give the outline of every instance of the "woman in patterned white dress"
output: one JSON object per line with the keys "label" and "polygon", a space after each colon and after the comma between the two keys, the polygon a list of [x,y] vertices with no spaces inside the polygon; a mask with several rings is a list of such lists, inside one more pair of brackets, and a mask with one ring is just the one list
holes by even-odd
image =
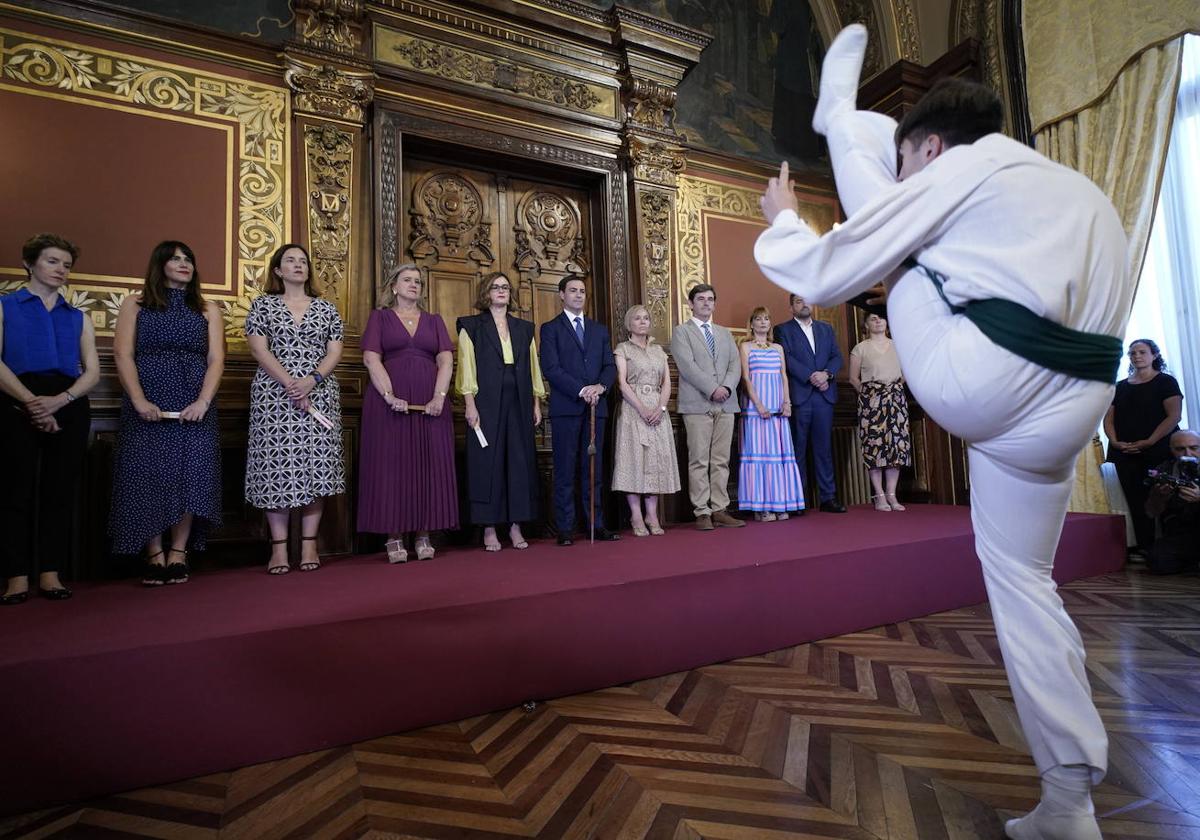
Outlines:
{"label": "woman in patterned white dress", "polygon": [[345,492],[339,387],[333,373],[343,350],[344,326],[335,305],[321,298],[312,283],[308,253],[301,245],[287,244],[278,249],[271,259],[265,293],[254,300],[246,319],[246,339],[259,366],[251,385],[250,425],[245,489],[247,502],[265,510],[273,543],[267,573],[279,575],[291,570],[287,550],[288,520],[292,509],[301,509],[302,535],[301,572],[320,568],[316,541],[325,497]]}

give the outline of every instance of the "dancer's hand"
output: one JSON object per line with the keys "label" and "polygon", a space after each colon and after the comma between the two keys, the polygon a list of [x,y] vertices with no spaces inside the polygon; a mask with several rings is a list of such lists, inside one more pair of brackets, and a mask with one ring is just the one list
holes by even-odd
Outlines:
{"label": "dancer's hand", "polygon": [[789,167],[786,160],[781,163],[779,177],[769,179],[767,187],[760,201],[760,207],[768,223],[772,223],[778,214],[785,209],[790,209],[794,212],[798,212],[798,204],[794,191],[794,183],[789,178]]}

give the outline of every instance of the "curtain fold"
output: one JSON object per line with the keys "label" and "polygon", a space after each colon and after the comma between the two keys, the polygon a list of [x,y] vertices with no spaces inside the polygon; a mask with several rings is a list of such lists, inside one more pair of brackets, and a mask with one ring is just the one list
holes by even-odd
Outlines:
{"label": "curtain fold", "polygon": [[1187,31],[1200,32],[1200,4],[1193,0],[1022,0],[1022,27],[1026,67],[1026,81],[1031,123],[1036,130],[1097,103],[1128,64],[1149,47],[1176,40]]}
{"label": "curtain fold", "polygon": [[[1083,173],[1099,186],[1115,205],[1129,238],[1129,271],[1136,277],[1140,272],[1147,246],[1163,172],[1180,75],[1182,37],[1145,50],[1122,71],[1107,94],[1096,103],[1045,127],[1034,136],[1036,148],[1049,158]],[[1103,454],[1097,438],[1082,452],[1076,466],[1076,480],[1069,510],[1084,512],[1110,512],[1100,475]]]}

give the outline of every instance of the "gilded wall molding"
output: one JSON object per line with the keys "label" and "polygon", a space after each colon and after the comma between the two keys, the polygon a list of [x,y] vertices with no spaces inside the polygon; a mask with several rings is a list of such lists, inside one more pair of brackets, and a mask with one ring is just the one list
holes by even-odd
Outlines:
{"label": "gilded wall molding", "polygon": [[289,55],[285,79],[289,87],[294,93],[294,110],[300,112],[363,124],[367,108],[374,96],[374,73],[343,69],[330,64],[313,65]]}
{"label": "gilded wall molding", "polygon": [[672,192],[647,188],[638,188],[636,196],[639,218],[640,257],[644,295],[642,302],[650,313],[657,340],[668,341],[673,323],[670,309],[671,287],[671,216],[675,197]]}
{"label": "gilded wall molding", "polygon": [[[676,229],[675,246],[678,299],[677,323],[690,316],[685,304],[688,289],[700,283],[713,283],[708,274],[708,246],[705,228],[706,217],[712,215],[755,221],[765,225],[759,203],[761,190],[687,175],[679,176],[674,215]],[[800,195],[800,216],[813,229],[822,233],[830,229],[835,221],[834,201],[819,203],[806,200]]]}
{"label": "gilded wall molding", "polygon": [[355,135],[330,124],[309,125],[304,128],[305,174],[309,236],[312,261],[311,271],[314,282],[322,295],[340,301],[345,301],[351,262],[352,196]]}
{"label": "gilded wall molding", "polygon": [[626,97],[626,125],[638,129],[675,134],[674,121],[677,92],[674,88],[649,79],[641,78],[629,75],[623,88]]}
{"label": "gilded wall molding", "polygon": [[[289,171],[290,115],[287,89],[148,58],[0,28],[0,76],[13,91],[52,96],[103,108],[131,109],[150,117],[169,119],[197,119],[230,125],[235,133],[234,156],[228,163],[231,190],[237,195],[235,241],[227,273],[231,279],[226,289],[206,289],[206,295],[221,304],[226,335],[236,343],[244,340],[244,318],[250,303],[261,288],[272,252],[289,237]],[[122,300],[142,283],[131,278],[103,278],[101,283],[80,279],[72,281],[69,300],[87,313],[100,333],[111,334]],[[0,291],[24,282],[22,270],[18,280],[0,282]]]}
{"label": "gilded wall molding", "polygon": [[292,4],[295,14],[296,34],[299,42],[307,47],[325,52],[348,56],[357,55],[361,50],[363,43],[364,0],[293,0]]}
{"label": "gilded wall molding", "polygon": [[686,160],[683,148],[673,144],[634,135],[627,136],[624,153],[631,166],[632,175],[636,181],[646,181],[663,186],[674,187],[678,175],[685,170]]}
{"label": "gilded wall molding", "polygon": [[919,64],[923,64],[920,34],[914,6],[913,0],[892,0],[892,5],[896,19],[897,25],[900,50],[900,58]]}
{"label": "gilded wall molding", "polygon": [[612,118],[617,118],[617,95],[614,89],[582,81],[564,74],[496,58],[385,27],[378,27],[375,34],[375,59],[380,62],[467,86],[505,92],[530,100],[577,112]]}
{"label": "gilded wall molding", "polygon": [[451,144],[548,162],[572,168],[603,172],[605,176],[605,209],[608,214],[606,260],[613,311],[622,315],[628,306],[629,253],[627,249],[626,180],[620,164],[616,159],[567,147],[535,142],[482,129],[446,123],[420,116],[393,111],[385,111],[379,121],[380,217],[381,269],[384,276],[402,260],[398,220],[402,172],[399,137],[403,133],[410,133]]}

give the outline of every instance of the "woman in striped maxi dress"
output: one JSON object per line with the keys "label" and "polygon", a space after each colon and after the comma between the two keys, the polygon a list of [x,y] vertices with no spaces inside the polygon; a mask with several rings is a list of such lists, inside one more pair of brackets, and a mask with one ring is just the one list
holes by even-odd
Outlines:
{"label": "woman in striped maxi dress", "polygon": [[790,511],[803,511],[805,506],[801,478],[795,457],[789,423],[791,404],[782,346],[772,341],[770,313],[765,307],[758,307],[752,313],[749,322],[750,336],[741,346],[743,385],[743,403],[738,494],[740,509],[754,511],[756,520],[771,521],[787,519]]}

